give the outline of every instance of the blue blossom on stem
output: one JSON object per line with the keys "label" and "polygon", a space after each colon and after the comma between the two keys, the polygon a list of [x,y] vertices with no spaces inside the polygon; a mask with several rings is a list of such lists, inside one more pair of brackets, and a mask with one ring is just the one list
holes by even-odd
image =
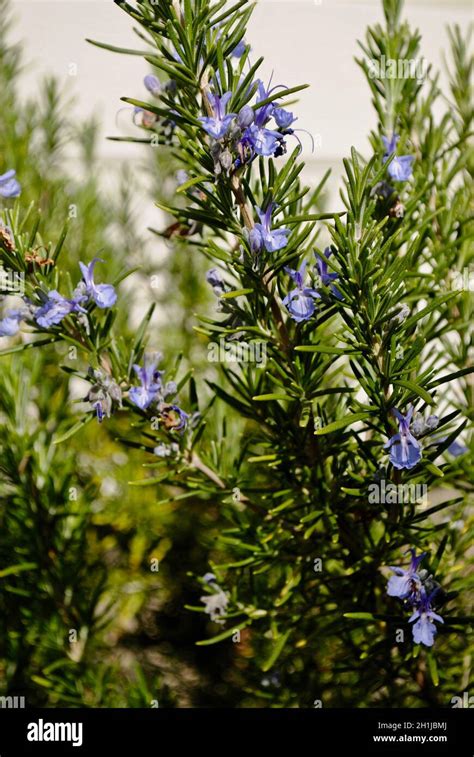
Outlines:
{"label": "blue blossom on stem", "polygon": [[420,444],[410,431],[410,425],[413,413],[413,407],[411,407],[405,417],[396,409],[391,410],[399,423],[399,432],[391,437],[388,442],[384,445],[384,449],[390,449],[389,458],[391,463],[397,469],[410,469],[416,466],[421,459],[422,455]]}
{"label": "blue blossom on stem", "polygon": [[24,314],[22,310],[16,309],[12,309],[5,312],[3,319],[0,320],[0,337],[7,336],[13,336],[18,333],[21,321],[24,319]]}
{"label": "blue blossom on stem", "polygon": [[[275,107],[272,101],[254,109],[254,122],[245,131],[243,135],[243,144],[248,146],[257,154],[266,157],[273,156],[281,144],[282,136],[278,131],[266,128],[266,124],[270,121],[274,113]],[[258,89],[257,104],[265,101],[277,87],[267,90],[261,81],[258,81]]]}
{"label": "blue blossom on stem", "polygon": [[247,46],[244,40],[242,39],[231,52],[231,55],[236,58],[241,58],[244,53],[245,53]]}
{"label": "blue blossom on stem", "polygon": [[447,449],[447,451],[455,457],[461,456],[467,452],[468,448],[464,445],[456,440],[451,443]]}
{"label": "blue blossom on stem", "polygon": [[415,549],[410,549],[411,555],[411,561],[408,570],[395,566],[390,566],[390,568],[396,575],[390,577],[387,586],[387,595],[405,599],[415,594],[419,589],[421,585],[421,580],[418,572],[418,568],[426,553],[424,552],[417,556]]}
{"label": "blue blossom on stem", "polygon": [[94,258],[88,266],[80,262],[79,264],[83,276],[84,288],[78,287],[77,291],[80,295],[85,294],[88,298],[93,300],[98,307],[103,308],[113,307],[117,299],[117,295],[113,286],[108,284],[96,284],[94,281],[93,271],[97,262],[104,262],[99,258]]}
{"label": "blue blossom on stem", "polygon": [[[415,156],[405,155],[403,156],[395,156],[388,167],[388,172],[391,178],[398,181],[405,181],[409,179],[412,174],[412,164]],[[384,162],[386,162],[390,156],[395,153],[399,139],[399,135],[393,134],[391,138],[381,137],[385,148],[384,158]]]}
{"label": "blue blossom on stem", "polygon": [[70,299],[65,298],[57,290],[52,290],[47,294],[47,299],[44,304],[38,307],[34,314],[34,318],[39,326],[43,328],[49,328],[60,323],[64,318],[74,312],[84,313],[86,312],[80,303],[83,299],[82,295],[76,298]]}
{"label": "blue blossom on stem", "polygon": [[15,177],[16,177],[16,171],[12,169],[5,173],[0,176],[0,196],[7,198],[14,198],[18,197],[21,193],[21,186]]}
{"label": "blue blossom on stem", "polygon": [[212,268],[207,272],[206,276],[206,280],[212,287],[213,291],[216,296],[220,296],[227,291],[227,287],[218,269],[216,268]]}
{"label": "blue blossom on stem", "polygon": [[410,623],[416,621],[412,629],[414,642],[418,644],[423,644],[429,647],[433,645],[437,629],[434,621],[444,623],[443,618],[432,610],[431,601],[437,589],[428,596],[423,587],[420,592],[417,605],[415,611],[409,619]]}
{"label": "blue blossom on stem", "polygon": [[144,84],[147,90],[153,95],[158,98],[161,93],[161,83],[157,77],[151,74],[144,77]]}
{"label": "blue blossom on stem", "polygon": [[314,288],[305,287],[304,283],[306,263],[305,261],[301,266],[299,270],[294,270],[290,268],[285,268],[286,272],[290,275],[297,287],[290,291],[283,301],[283,303],[288,310],[293,320],[298,323],[308,320],[313,314],[315,310],[315,299],[320,298],[320,294]]}
{"label": "blue blossom on stem", "polygon": [[94,370],[90,369],[89,373],[95,382],[89,391],[86,400],[91,403],[97,417],[98,422],[101,424],[104,418],[109,418],[115,405],[122,408],[122,393],[118,384],[114,381],[112,377],[101,370]]}
{"label": "blue blossom on stem", "polygon": [[158,398],[162,387],[161,380],[162,372],[157,370],[157,359],[153,359],[145,355],[143,367],[135,364],[133,367],[141,385],[132,387],[129,392],[129,397],[132,403],[144,411],[150,406],[152,402]]}
{"label": "blue blossom on stem", "polygon": [[318,275],[323,286],[330,286],[332,294],[341,300],[343,299],[342,295],[333,283],[333,282],[339,278],[337,273],[328,271],[328,266],[327,261],[332,254],[332,249],[329,247],[324,250],[324,257],[322,257],[315,252]]}
{"label": "blue blossom on stem", "polygon": [[237,123],[240,128],[244,129],[250,126],[254,121],[254,111],[252,107],[248,105],[242,107],[237,116]]}
{"label": "blue blossom on stem", "polygon": [[292,113],[282,108],[276,107],[273,112],[273,116],[278,127],[283,129],[287,129],[297,120]]}
{"label": "blue blossom on stem", "polygon": [[285,247],[288,242],[288,237],[291,232],[286,228],[279,228],[272,231],[272,214],[276,206],[274,203],[270,203],[264,212],[259,208],[255,209],[261,222],[255,224],[249,235],[249,240],[251,248],[253,252],[259,252],[264,248],[269,252],[275,252]]}
{"label": "blue blossom on stem", "polygon": [[232,96],[232,92],[227,92],[220,97],[209,92],[208,91],[207,96],[213,112],[213,117],[200,117],[199,119],[203,128],[209,135],[215,139],[221,139],[226,135],[230,127],[232,120],[236,117],[235,113],[226,114],[227,105]]}

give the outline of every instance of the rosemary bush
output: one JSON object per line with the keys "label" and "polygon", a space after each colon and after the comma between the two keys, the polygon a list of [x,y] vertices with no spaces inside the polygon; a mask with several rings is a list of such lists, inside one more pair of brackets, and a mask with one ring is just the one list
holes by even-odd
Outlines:
{"label": "rosemary bush", "polygon": [[[231,7],[223,0],[137,0],[135,5],[115,0],[137,26],[140,50],[118,50],[102,42],[94,43],[116,52],[142,55],[154,71],[145,78],[148,99],[122,98],[132,106],[138,141],[170,155],[181,170],[174,200],[156,202],[174,221],[161,235],[178,241],[184,267],[199,254],[208,261],[207,280],[218,304],[215,310],[197,304],[196,341],[207,340],[208,367],[197,357],[197,370],[171,348],[160,358],[149,311],[134,335],[124,326],[120,284],[132,271],[125,265],[116,271],[81,250],[80,267],[66,266],[62,235],[41,260],[30,258],[37,227],[25,211],[12,174],[0,179],[6,198],[1,259],[10,275],[24,274],[24,303],[3,313],[0,329],[14,340],[13,350],[54,344],[65,353],[75,348],[81,367],[63,365],[63,371],[88,384],[87,405],[55,437],[56,444],[77,440],[94,424],[137,450],[145,471],[132,484],[159,492],[154,505],[159,509],[171,501],[184,516],[197,499],[207,504],[209,565],[194,578],[195,599],[185,611],[210,618],[199,646],[230,650],[231,678],[241,691],[239,703],[278,706],[446,706],[468,686],[471,662],[468,645],[473,579],[467,551],[472,537],[472,465],[468,452],[472,389],[470,266],[472,262],[472,97],[466,85],[473,70],[466,39],[457,28],[451,30],[450,90],[442,94],[438,75],[429,68],[423,77],[380,75],[387,61],[418,60],[421,36],[401,20],[402,0],[383,0],[385,23],[368,29],[359,64],[368,83],[378,121],[365,155],[354,148],[344,162],[341,212],[320,212],[327,174],[314,189],[300,183],[302,147],[294,123],[294,95],[304,88],[262,83],[257,76],[261,62],[244,40],[253,5],[244,0]],[[440,120],[433,117],[435,102],[445,109]]]}

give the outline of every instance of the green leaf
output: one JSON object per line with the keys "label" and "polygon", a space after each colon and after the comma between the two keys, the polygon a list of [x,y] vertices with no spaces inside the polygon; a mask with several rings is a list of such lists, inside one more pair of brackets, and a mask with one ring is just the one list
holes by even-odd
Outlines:
{"label": "green leaf", "polygon": [[239,631],[245,628],[251,624],[253,620],[246,620],[238,625],[228,629],[220,634],[212,638],[196,642],[196,646],[208,646],[217,643],[230,637],[237,631]]}
{"label": "green leaf", "polygon": [[319,436],[327,434],[343,429],[352,424],[361,421],[365,420],[371,417],[371,413],[364,412],[362,413],[355,413],[331,423],[315,431],[315,434]]}
{"label": "green leaf", "polygon": [[93,413],[90,413],[82,418],[75,424],[66,432],[60,436],[54,438],[53,443],[56,444],[60,444],[70,438],[83,428],[95,417]]}
{"label": "green leaf", "polygon": [[268,393],[270,394],[257,395],[252,397],[252,401],[270,401],[277,400],[288,401],[292,401],[294,398],[288,395],[275,393]]}
{"label": "green leaf", "polygon": [[264,673],[271,669],[276,662],[282,652],[289,637],[292,631],[291,627],[284,633],[279,636],[274,643],[270,653],[266,660],[262,663],[261,668]]}
{"label": "green leaf", "polygon": [[427,404],[434,405],[435,401],[432,397],[428,392],[413,381],[405,380],[400,379],[393,382],[395,386],[398,386],[407,389],[422,398]]}
{"label": "green leaf", "polygon": [[16,575],[21,572],[35,569],[39,566],[34,562],[26,562],[10,566],[7,568],[0,570],[0,579],[10,575]]}

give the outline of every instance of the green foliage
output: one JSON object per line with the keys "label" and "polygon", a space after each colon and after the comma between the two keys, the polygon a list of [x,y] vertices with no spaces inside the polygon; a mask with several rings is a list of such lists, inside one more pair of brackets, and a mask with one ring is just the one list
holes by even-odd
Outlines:
{"label": "green foliage", "polygon": [[[211,93],[231,91],[229,111],[235,113],[254,101],[261,58],[254,61],[248,46],[238,60],[231,54],[244,37],[253,4],[184,0],[140,0],[134,5],[116,1],[139,27],[140,51],[93,43],[111,51],[142,56],[163,79],[159,95],[149,102],[127,95],[124,101],[146,112],[141,128],[149,165],[171,172],[184,167],[188,178],[177,190],[175,180],[155,188],[158,208],[174,220],[156,238],[176,245],[176,257],[156,269],[153,258],[145,262],[144,275],[168,266],[168,292],[157,300],[178,314],[164,330],[166,381],[176,381],[179,400],[188,414],[186,431],[176,432],[168,408],[139,408],[128,392],[136,384],[133,369],[155,345],[151,307],[133,329],[122,306],[108,311],[89,306],[87,327],[73,314],[47,329],[36,327],[28,339],[16,336],[5,354],[20,349],[2,380],[6,436],[2,440],[5,515],[12,542],[2,550],[5,613],[13,612],[4,660],[16,690],[26,680],[53,692],[46,701],[106,705],[124,701],[117,689],[116,669],[133,681],[132,707],[156,698],[172,704],[179,689],[156,697],[147,672],[123,671],[103,648],[102,627],[118,638],[122,612],[130,621],[151,606],[158,587],[179,604],[178,617],[187,619],[184,660],[222,685],[227,704],[274,706],[443,706],[466,685],[471,665],[465,642],[470,628],[472,572],[468,550],[472,535],[472,456],[450,454],[454,440],[465,442],[472,415],[471,293],[458,282],[472,264],[472,100],[462,85],[472,68],[467,41],[458,29],[451,30],[450,92],[441,94],[438,75],[429,70],[425,79],[372,77],[373,66],[387,59],[418,59],[420,35],[403,22],[401,0],[384,0],[385,24],[369,28],[359,64],[366,76],[378,120],[367,157],[354,149],[344,161],[343,212],[322,212],[322,194],[328,175],[314,189],[301,183],[301,146],[284,157],[235,161],[241,133],[226,136],[216,147],[198,120],[213,115]],[[13,232],[14,249],[1,245],[5,268],[25,274],[27,296],[37,304],[53,287],[70,297],[78,278],[76,259],[90,260],[103,237],[108,259],[108,214],[98,223],[103,196],[91,178],[78,187],[49,171],[63,139],[55,85],[47,82],[41,104],[48,114],[32,122],[47,162],[41,181],[31,175],[27,192],[58,193],[58,216],[43,222],[21,202],[9,205],[3,216]],[[413,645],[406,606],[386,594],[387,565],[399,565],[409,547],[428,552],[423,565],[443,588],[439,599],[443,620],[433,650]],[[121,389],[124,407],[105,420],[99,438],[89,403],[73,413],[66,403],[68,381],[53,388],[59,360],[66,378],[91,383],[89,368],[102,371]],[[323,240],[332,242],[328,271],[337,274],[336,293],[309,270],[307,283],[320,292],[314,316],[296,323],[283,302],[293,284],[286,271],[323,254]],[[412,404],[419,418],[440,417],[437,427],[425,425],[420,433],[423,455],[416,467],[400,470],[389,463],[383,445],[397,432],[392,410],[406,412]],[[91,511],[95,488],[114,468],[99,447],[117,451],[117,439],[126,451],[127,493],[136,508],[118,498]],[[257,208],[266,209],[274,201],[273,228],[290,230],[287,244],[277,252],[252,248]],[[209,563],[225,600],[224,625],[207,625],[196,597],[210,584],[201,578]],[[399,133],[401,154],[414,154],[413,177],[385,192],[394,156],[385,159],[382,138]],[[25,176],[32,147],[33,137],[20,131],[11,114],[5,153]],[[207,339],[208,346],[262,348],[265,362],[220,359],[206,366],[201,346]],[[88,660],[75,687],[65,636],[68,626],[82,628]],[[371,491],[382,484],[423,488],[427,501],[373,500]],[[90,222],[64,238],[60,229],[70,203],[65,198],[70,187]],[[222,275],[218,311],[210,313],[202,282],[204,261]],[[37,375],[47,376],[34,405],[40,419],[24,434],[13,431],[27,413],[27,386],[37,386]],[[143,237],[130,228],[130,194],[124,186],[118,215],[133,244]],[[6,91],[13,111],[16,50],[5,51]],[[109,281],[117,285],[134,272],[123,246]],[[266,103],[288,104],[304,86],[267,93]],[[159,581],[143,567],[152,558],[167,560]],[[31,248],[43,250],[52,263],[28,265]],[[82,496],[65,508],[64,495],[78,481]],[[45,475],[44,463],[61,466],[61,476]],[[68,348],[77,348],[78,364],[67,364]],[[132,574],[136,581],[127,603],[125,585]],[[166,612],[161,605],[157,633],[166,626]],[[77,465],[78,450],[89,452],[85,466]],[[190,327],[195,310],[199,318],[194,337]],[[161,444],[174,454],[152,455]],[[433,117],[435,103],[444,107],[440,119]],[[18,380],[18,364],[30,379]],[[171,654],[182,661],[178,643]]]}

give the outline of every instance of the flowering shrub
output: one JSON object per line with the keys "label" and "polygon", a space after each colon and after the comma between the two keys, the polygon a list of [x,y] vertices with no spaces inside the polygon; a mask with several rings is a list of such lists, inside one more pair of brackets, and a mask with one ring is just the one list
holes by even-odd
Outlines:
{"label": "flowering shrub", "polygon": [[[95,419],[112,432],[116,422],[127,445],[140,449],[150,472],[134,485],[168,487],[184,512],[188,496],[218,504],[219,533],[207,572],[195,578],[196,600],[188,610],[208,615],[211,625],[197,645],[245,644],[244,686],[254,702],[261,699],[275,705],[443,704],[458,684],[468,622],[467,578],[460,569],[467,557],[471,462],[464,449],[471,412],[470,294],[452,284],[472,257],[471,183],[472,157],[465,150],[473,113],[460,82],[469,66],[465,44],[458,29],[452,32],[453,64],[449,105],[438,123],[430,114],[440,95],[437,78],[376,79],[369,61],[419,56],[419,36],[400,20],[401,0],[384,0],[385,25],[369,29],[360,65],[367,77],[378,119],[366,157],[354,149],[344,162],[343,211],[322,212],[321,199],[327,175],[315,189],[300,183],[302,144],[293,127],[292,96],[305,88],[266,85],[257,77],[260,63],[244,40],[252,5],[243,0],[234,6],[208,0],[143,0],[134,5],[116,2],[139,25],[148,49],[142,54],[154,69],[144,82],[152,102],[128,97],[139,142],[149,142],[151,149],[170,149],[181,168],[176,204],[160,203],[190,254],[202,253],[209,261],[207,280],[218,300],[217,314],[199,314],[198,338],[263,346],[265,365],[248,360],[217,364],[194,378],[172,354],[165,357],[166,384],[149,329],[151,308],[132,339],[123,338],[115,321],[121,305],[120,284],[131,270],[110,277],[102,265],[100,284],[94,280],[95,257],[81,264],[82,279],[74,288],[58,264],[63,238],[42,261],[27,261],[32,239],[18,203],[5,212],[1,245],[3,266],[26,280],[23,306],[4,311],[1,332],[12,337],[26,326],[29,336],[19,347],[59,342],[78,348],[84,368],[70,372],[90,385],[83,413],[56,442],[71,438]],[[402,495],[406,486],[424,487],[429,506]],[[385,588],[389,563],[401,562],[411,550],[410,568],[396,567]],[[5,196],[12,197],[10,166],[6,166]]]}

